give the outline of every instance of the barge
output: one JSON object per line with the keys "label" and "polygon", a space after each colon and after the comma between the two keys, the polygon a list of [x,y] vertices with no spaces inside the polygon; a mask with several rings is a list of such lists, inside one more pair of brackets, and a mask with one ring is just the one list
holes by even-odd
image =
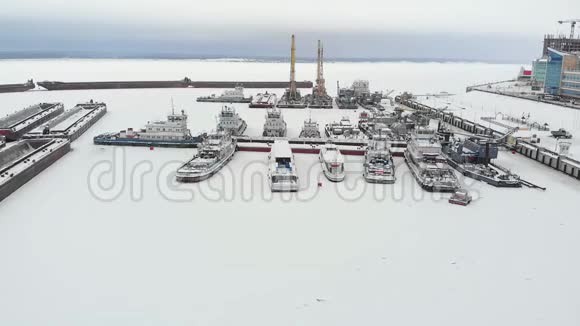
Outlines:
{"label": "barge", "polygon": [[23,136],[24,139],[55,138],[64,138],[73,141],[79,137],[107,113],[107,104],[92,102],[78,104],[72,109],[66,111],[62,114],[31,131]]}
{"label": "barge", "polygon": [[62,103],[39,103],[16,112],[0,119],[0,135],[5,136],[7,140],[17,140],[27,133],[53,118],[63,113],[64,111],[64,107]]}
{"label": "barge", "polygon": [[4,84],[0,85],[0,93],[1,93],[24,92],[35,88],[36,86],[32,79],[27,82],[28,83],[18,84]]}
{"label": "barge", "polygon": [[135,131],[131,127],[118,133],[107,133],[96,136],[93,141],[95,145],[139,146],[154,147],[195,148],[201,141],[203,136],[192,136],[187,126],[187,116],[182,109],[181,114],[176,114],[173,112],[167,116],[167,121],[157,121],[149,122],[145,128]]}
{"label": "barge", "polygon": [[[60,90],[83,90],[106,89],[132,89],[155,88],[232,88],[239,86],[246,88],[285,88],[289,87],[289,82],[275,81],[192,81],[187,77],[181,80],[169,81],[109,81],[77,82],[47,81],[38,82],[37,84],[49,91]],[[312,88],[314,84],[310,81],[295,82],[298,88]]]}
{"label": "barge", "polygon": [[36,140],[22,140],[8,146],[0,151],[0,202],[45,169],[70,151],[70,142],[65,139],[40,139]]}

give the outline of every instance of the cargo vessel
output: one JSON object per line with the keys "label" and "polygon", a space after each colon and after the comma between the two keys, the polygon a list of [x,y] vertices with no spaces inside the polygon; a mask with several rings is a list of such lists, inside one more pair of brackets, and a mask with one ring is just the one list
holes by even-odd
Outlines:
{"label": "cargo vessel", "polygon": [[453,171],[449,166],[446,159],[442,156],[442,148],[433,129],[425,128],[417,128],[412,134],[406,150],[404,154],[405,160],[412,174],[421,187],[426,191],[435,192],[454,192],[460,188],[459,182]]}
{"label": "cargo vessel", "polygon": [[28,83],[18,84],[1,84],[0,87],[0,93],[1,93],[22,92],[30,90],[35,88],[36,86],[33,80],[32,79],[27,82]]}
{"label": "cargo vessel", "polygon": [[251,108],[274,108],[277,102],[277,98],[276,94],[266,92],[264,93],[259,93],[254,97],[253,98],[249,106]]}
{"label": "cargo vessel", "polygon": [[253,97],[244,97],[244,88],[240,86],[236,86],[234,90],[226,90],[219,96],[213,95],[206,97],[199,97],[195,100],[198,102],[202,102],[225,103],[251,103]]}
{"label": "cargo vessel", "polygon": [[73,108],[56,117],[24,135],[22,139],[55,138],[66,138],[72,142],[79,137],[102,117],[107,113],[107,104],[90,101],[89,103],[84,103],[78,104]]}
{"label": "cargo vessel", "polygon": [[20,140],[0,150],[0,202],[45,169],[70,151],[70,142],[65,139],[40,139],[38,140]]}
{"label": "cargo vessel", "polygon": [[196,147],[201,141],[201,136],[192,136],[190,131],[187,127],[187,116],[182,109],[180,115],[173,112],[167,116],[167,121],[157,121],[149,122],[145,128],[135,131],[131,128],[115,133],[106,133],[94,137],[94,144],[99,145],[134,146],[163,147],[188,148]]}
{"label": "cargo vessel", "polygon": [[353,88],[340,88],[338,81],[337,83],[337,92],[336,103],[339,109],[356,110],[358,107],[357,100],[355,96]]}
{"label": "cargo vessel", "polygon": [[198,153],[189,161],[180,167],[176,173],[176,181],[185,183],[199,182],[207,179],[215,174],[229,162],[234,156],[236,149],[236,143],[228,132],[220,131],[208,134],[203,140],[198,149]]}
{"label": "cargo vessel", "polygon": [[489,184],[496,187],[509,187],[511,188],[522,187],[522,181],[519,177],[508,170],[493,164],[490,160],[498,158],[498,145],[492,142],[479,140],[475,138],[467,139],[461,140],[455,139],[444,149],[444,153],[450,166],[454,168],[463,175]]}
{"label": "cargo vessel", "polygon": [[5,117],[0,119],[0,135],[6,136],[6,140],[16,140],[21,138],[25,134],[64,112],[64,107],[62,103],[41,103],[28,107],[10,114]]}

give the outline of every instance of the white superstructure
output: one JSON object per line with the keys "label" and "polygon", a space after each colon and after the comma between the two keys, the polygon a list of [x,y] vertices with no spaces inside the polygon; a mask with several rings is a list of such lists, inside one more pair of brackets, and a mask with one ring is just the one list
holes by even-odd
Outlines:
{"label": "white superstructure", "polygon": [[267,110],[266,119],[263,132],[263,136],[268,137],[285,137],[287,132],[287,125],[283,118],[281,110],[276,108],[272,108]]}
{"label": "white superstructure", "polygon": [[345,178],[344,159],[340,151],[336,145],[331,143],[326,143],[321,149],[319,155],[319,160],[321,164],[322,170],[326,178],[331,181],[336,182],[342,182]]}
{"label": "white superstructure", "polygon": [[275,140],[268,158],[269,160],[269,168],[268,177],[271,189],[274,192],[296,192],[299,188],[298,178],[293,155],[288,141],[284,140]]}
{"label": "white superstructure", "polygon": [[176,114],[173,112],[167,116],[167,121],[158,121],[148,122],[145,127],[138,132],[136,132],[131,128],[129,128],[125,131],[121,131],[119,135],[120,138],[138,138],[144,140],[183,140],[190,139],[191,135],[190,131],[187,127],[187,116],[182,109],[181,114]]}
{"label": "white superstructure", "polygon": [[365,153],[365,159],[363,176],[368,183],[394,183],[396,179],[395,176],[395,169],[393,160],[389,148],[388,140],[386,134],[375,134],[369,142],[369,144]]}
{"label": "white superstructure", "polygon": [[218,118],[217,130],[223,130],[228,132],[234,136],[239,136],[243,134],[247,127],[246,123],[239,115],[233,107],[223,106]]}
{"label": "white superstructure", "polygon": [[184,182],[197,182],[202,181],[210,177],[219,171],[228,161],[232,159],[236,148],[236,143],[228,132],[220,131],[208,134],[198,149],[198,153],[188,162],[183,165],[177,170],[176,177],[177,181]]}

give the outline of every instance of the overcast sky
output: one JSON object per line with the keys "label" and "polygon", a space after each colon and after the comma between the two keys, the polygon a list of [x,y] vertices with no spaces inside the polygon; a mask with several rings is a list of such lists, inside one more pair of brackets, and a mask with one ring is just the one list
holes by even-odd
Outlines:
{"label": "overcast sky", "polygon": [[290,33],[297,33],[299,57],[312,57],[316,38],[325,40],[327,56],[343,58],[406,58],[457,59],[512,62],[527,61],[540,54],[542,37],[546,33],[569,33],[569,26],[556,23],[561,19],[579,18],[569,16],[580,12],[580,1],[564,0],[543,1],[505,0],[472,1],[460,0],[423,0],[387,1],[383,0],[329,1],[302,0],[288,1],[245,0],[241,1],[219,0],[200,1],[192,0],[108,0],[86,1],[54,0],[3,0],[0,12],[0,52],[33,53],[37,52],[86,53],[109,56],[135,55],[152,56],[165,54],[171,56],[286,56]]}

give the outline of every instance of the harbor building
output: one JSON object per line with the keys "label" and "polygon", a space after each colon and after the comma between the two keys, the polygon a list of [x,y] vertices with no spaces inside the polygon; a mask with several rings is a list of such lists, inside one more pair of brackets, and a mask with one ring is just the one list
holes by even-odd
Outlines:
{"label": "harbor building", "polygon": [[533,60],[532,67],[532,81],[536,84],[543,86],[545,79],[546,75],[547,63],[548,62],[546,58],[542,58],[534,61]]}
{"label": "harbor building", "polygon": [[548,57],[545,77],[544,88],[546,94],[555,95],[559,95],[559,91],[562,72],[562,67],[563,59],[566,54],[560,51],[550,48],[548,50]]}
{"label": "harbor building", "polygon": [[580,68],[580,60],[578,55],[564,52],[549,48],[544,87],[546,94],[557,96],[572,97],[579,98],[580,90],[579,76]]}
{"label": "harbor building", "polygon": [[575,98],[580,99],[580,69],[576,69],[574,70],[564,71],[562,75],[561,88],[561,95],[567,97]]}

